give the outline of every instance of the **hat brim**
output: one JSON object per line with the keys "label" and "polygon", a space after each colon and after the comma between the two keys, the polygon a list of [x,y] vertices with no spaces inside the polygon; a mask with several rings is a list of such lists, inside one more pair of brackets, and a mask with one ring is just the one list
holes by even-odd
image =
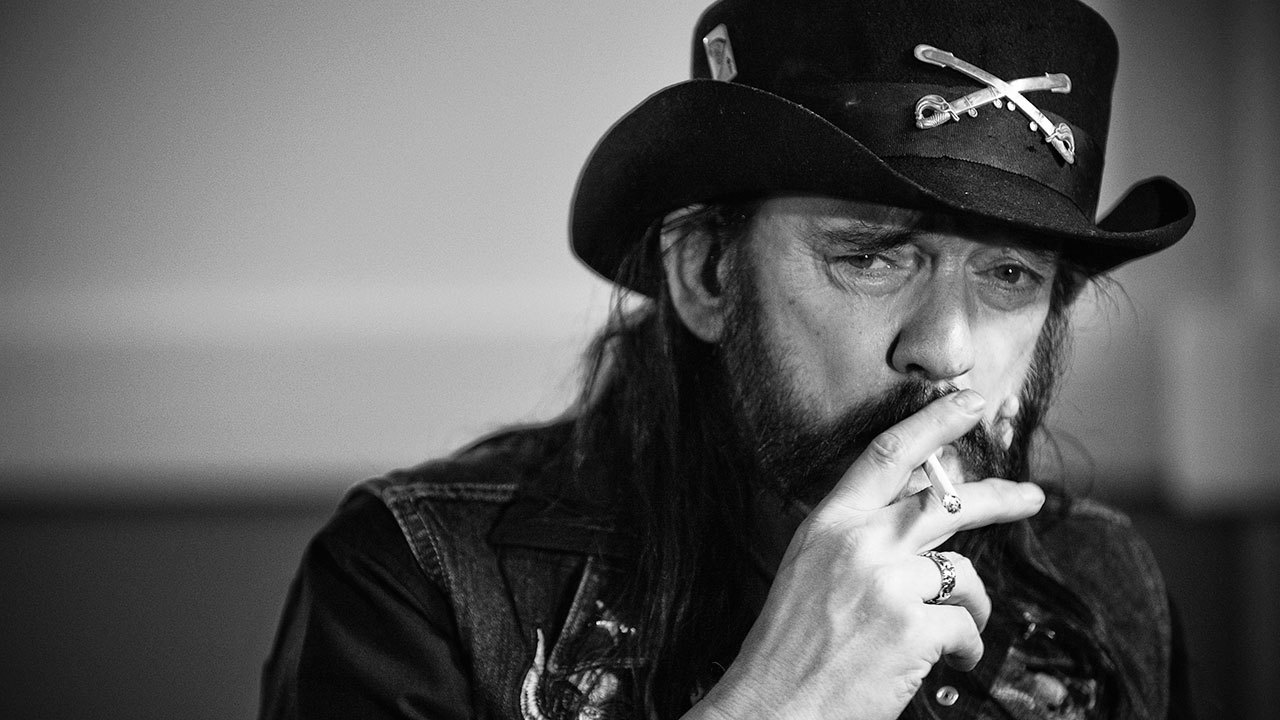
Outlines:
{"label": "hat brim", "polygon": [[655,93],[616,123],[597,144],[579,177],[571,212],[571,245],[582,261],[606,278],[614,281],[621,261],[656,219],[675,209],[694,203],[781,193],[807,193],[967,215],[1026,231],[1028,241],[1051,243],[1090,273],[1099,273],[1170,246],[1186,234],[1194,218],[1194,204],[1184,188],[1164,177],[1150,178],[1132,187],[1102,220],[1095,222],[1063,195],[1031,179],[986,165],[948,158],[880,157],[852,136],[805,107],[769,92],[741,84],[700,79],[682,82]]}

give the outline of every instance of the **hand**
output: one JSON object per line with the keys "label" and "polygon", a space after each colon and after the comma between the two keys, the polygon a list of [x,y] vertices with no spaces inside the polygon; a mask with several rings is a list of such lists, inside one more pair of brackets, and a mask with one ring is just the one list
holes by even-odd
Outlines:
{"label": "hand", "polygon": [[968,389],[937,400],[877,437],[797,530],[785,554],[765,604],[737,658],[717,685],[686,717],[897,719],[936,661],[943,659],[961,670],[973,669],[984,651],[980,634],[990,614],[991,602],[971,563],[959,554],[947,553],[958,573],[952,598],[937,605],[926,603],[937,595],[942,581],[936,564],[918,554],[938,546],[957,531],[1029,517],[1039,510],[1045,497],[1039,487],[992,478],[957,486],[964,506],[960,514],[948,514],[927,490],[894,502],[927,455],[964,434],[979,421],[984,401]]}

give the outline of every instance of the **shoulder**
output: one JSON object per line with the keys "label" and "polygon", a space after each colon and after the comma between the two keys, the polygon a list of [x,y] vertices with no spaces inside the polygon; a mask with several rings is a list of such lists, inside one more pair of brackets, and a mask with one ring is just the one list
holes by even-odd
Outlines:
{"label": "shoulder", "polygon": [[435,498],[440,500],[498,504],[509,502],[520,488],[556,457],[567,438],[568,428],[564,423],[508,429],[483,438],[447,457],[428,461],[413,467],[394,471],[383,477],[370,480],[357,487],[357,491],[369,492],[387,500],[403,497]]}
{"label": "shoulder", "polygon": [[1163,577],[1150,547],[1124,513],[1093,500],[1082,499],[1072,501],[1064,511],[1037,523],[1038,534],[1055,567],[1070,579],[1096,589],[1101,594],[1132,594],[1146,603],[1154,597],[1162,601],[1166,593]]}
{"label": "shoulder", "polygon": [[437,708],[450,709],[451,717],[470,716],[470,685],[461,660],[459,635],[446,593],[421,570],[387,507],[367,492],[350,497],[311,539],[288,593],[272,649],[263,667],[260,718],[339,717],[385,718],[387,709],[407,698],[428,699]]}
{"label": "shoulder", "polygon": [[1146,707],[1155,709],[1153,716],[1162,717],[1171,669],[1173,636],[1171,611],[1166,586],[1153,552],[1126,515],[1119,511],[1091,500],[1076,500],[1058,517],[1039,523],[1038,536],[1050,564],[1062,581],[1092,607],[1118,655],[1125,674],[1135,680],[1136,699]]}
{"label": "shoulder", "polygon": [[423,570],[433,579],[440,580],[442,554],[469,555],[488,551],[490,532],[505,513],[553,462],[562,449],[567,430],[563,423],[506,430],[484,438],[448,457],[429,461],[363,482],[352,489],[343,505],[362,503],[362,499],[375,498],[387,509]]}
{"label": "shoulder", "polygon": [[1046,505],[1046,511],[1035,521],[1042,540],[1059,543],[1078,542],[1117,542],[1140,541],[1128,516],[1119,510],[1095,500],[1075,498],[1070,500],[1057,500],[1053,505]]}

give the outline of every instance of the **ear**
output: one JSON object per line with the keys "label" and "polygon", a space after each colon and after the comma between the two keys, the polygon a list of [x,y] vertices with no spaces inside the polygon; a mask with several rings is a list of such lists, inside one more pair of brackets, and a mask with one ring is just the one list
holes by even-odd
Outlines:
{"label": "ear", "polygon": [[663,220],[659,238],[664,268],[674,307],[683,324],[697,337],[708,343],[716,343],[722,338],[725,322],[726,304],[721,288],[720,275],[721,255],[718,241],[703,227],[682,227],[678,220],[705,208],[701,205],[692,205],[668,214]]}

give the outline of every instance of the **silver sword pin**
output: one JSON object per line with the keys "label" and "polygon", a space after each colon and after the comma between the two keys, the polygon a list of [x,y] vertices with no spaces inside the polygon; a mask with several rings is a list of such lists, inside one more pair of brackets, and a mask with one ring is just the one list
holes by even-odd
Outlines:
{"label": "silver sword pin", "polygon": [[914,54],[917,59],[937,66],[951,68],[987,85],[1021,110],[1031,120],[1030,127],[1032,131],[1039,129],[1049,144],[1060,154],[1067,163],[1074,163],[1075,142],[1071,129],[1066,123],[1060,123],[1056,126],[1037,108],[1009,83],[969,63],[959,59],[950,53],[925,44],[915,46]]}
{"label": "silver sword pin", "polygon": [[[1002,107],[1003,93],[998,89],[990,86],[966,95],[954,101],[948,101],[940,95],[934,94],[924,96],[916,103],[916,123],[919,128],[926,129],[936,127],[950,120],[959,120],[959,116],[966,113],[972,117],[977,117],[977,109],[988,104],[993,104],[998,108]],[[1069,93],[1071,88],[1070,78],[1065,74],[1054,73],[1008,81],[1008,85],[1020,93],[1047,90],[1060,93]]]}

